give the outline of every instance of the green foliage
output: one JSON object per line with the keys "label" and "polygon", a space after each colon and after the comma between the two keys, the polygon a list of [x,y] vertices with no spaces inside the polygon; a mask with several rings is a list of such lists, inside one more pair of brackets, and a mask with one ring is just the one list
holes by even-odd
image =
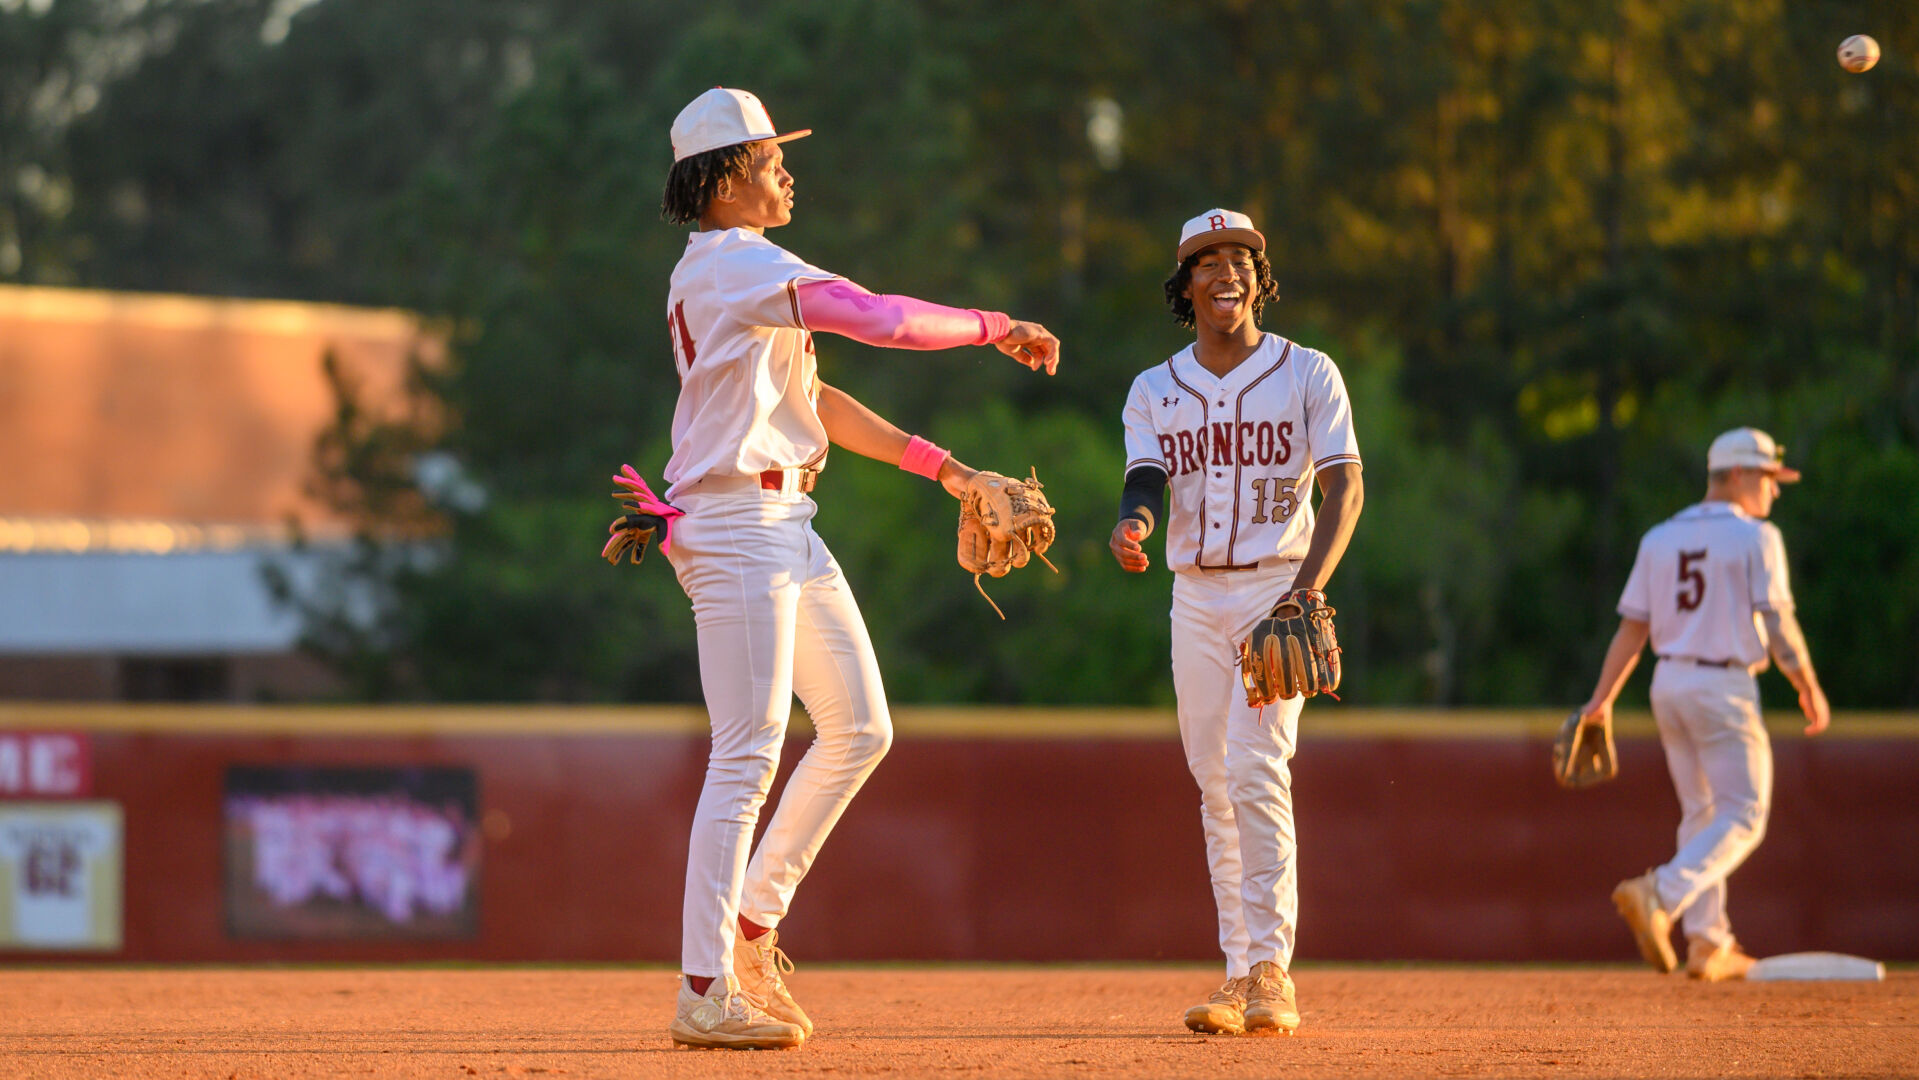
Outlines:
{"label": "green foliage", "polygon": [[[314,607],[314,631],[368,696],[686,700],[698,695],[691,618],[663,559],[616,572],[595,560],[611,470],[626,460],[657,478],[676,390],[661,305],[682,237],[656,217],[672,115],[707,85],[748,85],[811,138],[788,147],[800,204],[780,243],[872,288],[1039,318],[1067,341],[1061,375],[1039,379],[985,350],[911,355],[822,340],[823,377],[973,464],[1011,472],[1036,464],[1060,513],[1056,576],[1037,566],[987,585],[1009,616],[1002,624],[951,564],[952,501],[927,483],[841,451],[823,480],[818,524],[860,597],[897,701],[1169,702],[1166,574],[1121,575],[1105,550],[1122,466],[1118,413],[1131,377],[1187,343],[1159,302],[1177,224],[1213,204],[1245,208],[1267,231],[1283,296],[1267,327],[1330,352],[1347,376],[1366,464],[1366,512],[1331,590],[1349,653],[1349,701],[1501,704],[1583,699],[1615,621],[1611,610],[1641,532],[1700,495],[1705,445],[1719,429],[1754,422],[1781,437],[1809,477],[1778,504],[1810,641],[1839,706],[1919,705],[1909,643],[1919,637],[1914,484],[1919,478],[1919,115],[1919,7],[1765,0],[1434,0],[1430,2],[889,0],[627,3],[616,0],[320,0],[269,41],[270,0],[152,0],[144,5],[64,1],[0,9],[0,279],[404,304],[447,320],[455,364],[427,388],[451,422],[435,436],[490,493],[483,509],[446,513],[448,531],[427,560],[362,555],[338,585],[383,599],[386,621],[356,637],[338,604]],[[353,428],[349,409],[325,450],[327,488],[375,535],[416,510],[393,463],[409,434]],[[1119,160],[1102,159],[1087,137],[1095,100],[1117,103],[1125,118]],[[1839,70],[1832,48],[1862,29],[1879,37],[1886,57],[1864,77]]]}

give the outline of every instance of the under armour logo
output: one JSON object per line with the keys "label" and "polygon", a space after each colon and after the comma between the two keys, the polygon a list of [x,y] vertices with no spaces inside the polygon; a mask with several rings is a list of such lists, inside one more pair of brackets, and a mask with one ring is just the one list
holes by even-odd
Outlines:
{"label": "under armour logo", "polygon": [[1213,215],[1208,218],[1211,230],[1220,230],[1226,228],[1226,223],[1223,215]]}
{"label": "under armour logo", "polygon": [[1176,406],[1179,402],[1180,397],[1162,397],[1162,406],[1168,408]]}

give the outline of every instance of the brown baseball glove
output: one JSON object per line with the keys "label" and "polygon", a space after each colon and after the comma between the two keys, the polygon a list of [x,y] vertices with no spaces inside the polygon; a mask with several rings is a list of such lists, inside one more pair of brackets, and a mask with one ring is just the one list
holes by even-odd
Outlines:
{"label": "brown baseball glove", "polygon": [[1332,619],[1337,612],[1327,605],[1325,594],[1317,590],[1299,590],[1283,595],[1267,617],[1256,625],[1248,641],[1240,645],[1240,662],[1242,679],[1250,706],[1263,707],[1277,700],[1337,691],[1341,675],[1340,651]]}
{"label": "brown baseball glove", "polygon": [[1592,786],[1614,778],[1619,773],[1610,715],[1602,722],[1582,723],[1580,711],[1575,710],[1562,724],[1553,742],[1552,763],[1554,778],[1562,788],[1578,789]]}
{"label": "brown baseball glove", "polygon": [[1001,577],[1012,569],[1024,567],[1033,555],[1056,571],[1044,554],[1057,537],[1052,518],[1055,511],[1046,498],[1034,469],[1029,479],[1015,479],[990,471],[979,471],[965,483],[957,534],[957,560],[963,569],[973,574],[983,597],[985,593],[979,582],[980,575]]}

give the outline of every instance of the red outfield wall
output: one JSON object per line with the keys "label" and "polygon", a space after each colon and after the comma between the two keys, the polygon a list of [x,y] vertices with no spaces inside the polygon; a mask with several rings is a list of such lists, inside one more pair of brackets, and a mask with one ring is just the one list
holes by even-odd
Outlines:
{"label": "red outfield wall", "polygon": [[[677,958],[685,835],[704,769],[703,714],[688,709],[183,709],[0,705],[0,728],[88,733],[93,798],[120,802],[125,814],[125,945],[111,961],[263,961],[447,959],[672,962]],[[895,747],[831,838],[785,926],[784,938],[806,960],[1184,960],[1214,957],[1214,925],[1194,789],[1168,714],[1138,710],[898,710]],[[1332,705],[1309,707],[1294,771],[1301,843],[1303,960],[1628,961],[1636,955],[1607,898],[1611,885],[1669,855],[1678,811],[1657,742],[1643,720],[1625,723],[1620,781],[1577,795],[1556,789],[1546,769],[1550,714],[1371,713]],[[222,796],[229,765],[453,765],[475,770],[484,829],[478,935],[468,940],[401,944],[238,941],[228,935],[222,890]],[[1758,954],[1827,949],[1896,960],[1919,960],[1919,724],[1906,718],[1840,716],[1831,735],[1807,741],[1790,724],[1776,728],[1777,792],[1768,840],[1732,881],[1731,909],[1740,937]],[[802,734],[788,742],[788,769],[806,744]],[[7,952],[15,962],[51,954]]]}

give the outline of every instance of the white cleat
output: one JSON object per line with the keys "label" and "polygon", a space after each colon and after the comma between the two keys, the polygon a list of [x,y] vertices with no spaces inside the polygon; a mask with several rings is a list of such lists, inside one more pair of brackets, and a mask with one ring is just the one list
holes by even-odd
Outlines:
{"label": "white cleat", "polygon": [[1251,981],[1249,976],[1231,977],[1203,1003],[1194,1006],[1185,1012],[1184,1021],[1189,1030],[1203,1034],[1242,1034],[1245,1029],[1244,1009],[1247,1003],[1247,991]]}
{"label": "white cleat", "polygon": [[768,930],[755,940],[748,941],[742,936],[736,937],[734,952],[734,970],[743,991],[760,1001],[765,1012],[771,1017],[798,1026],[806,1037],[813,1035],[814,1025],[785,984],[783,976],[793,971],[794,965],[777,944],[778,930]]}
{"label": "white cleat", "polygon": [[677,1013],[668,1030],[673,1042],[682,1046],[719,1049],[780,1049],[797,1048],[803,1044],[806,1035],[799,1027],[767,1015],[760,1003],[740,990],[737,980],[728,976],[714,979],[706,995],[696,994],[683,977],[679,992]]}
{"label": "white cleat", "polygon": [[1685,966],[1689,978],[1710,982],[1745,979],[1755,962],[1733,939],[1717,946],[1703,938],[1689,938],[1688,954]]}
{"label": "white cleat", "polygon": [[1245,1028],[1248,1033],[1274,1032],[1287,1035],[1293,1034],[1302,1022],[1297,1009],[1294,984],[1288,975],[1269,960],[1254,965],[1250,974],[1246,1008],[1244,1012]]}
{"label": "white cleat", "polygon": [[1662,973],[1670,973],[1678,967],[1678,961],[1671,943],[1672,916],[1665,911],[1654,884],[1654,873],[1650,870],[1644,875],[1622,881],[1612,893],[1612,901],[1631,931],[1642,956],[1648,963]]}

